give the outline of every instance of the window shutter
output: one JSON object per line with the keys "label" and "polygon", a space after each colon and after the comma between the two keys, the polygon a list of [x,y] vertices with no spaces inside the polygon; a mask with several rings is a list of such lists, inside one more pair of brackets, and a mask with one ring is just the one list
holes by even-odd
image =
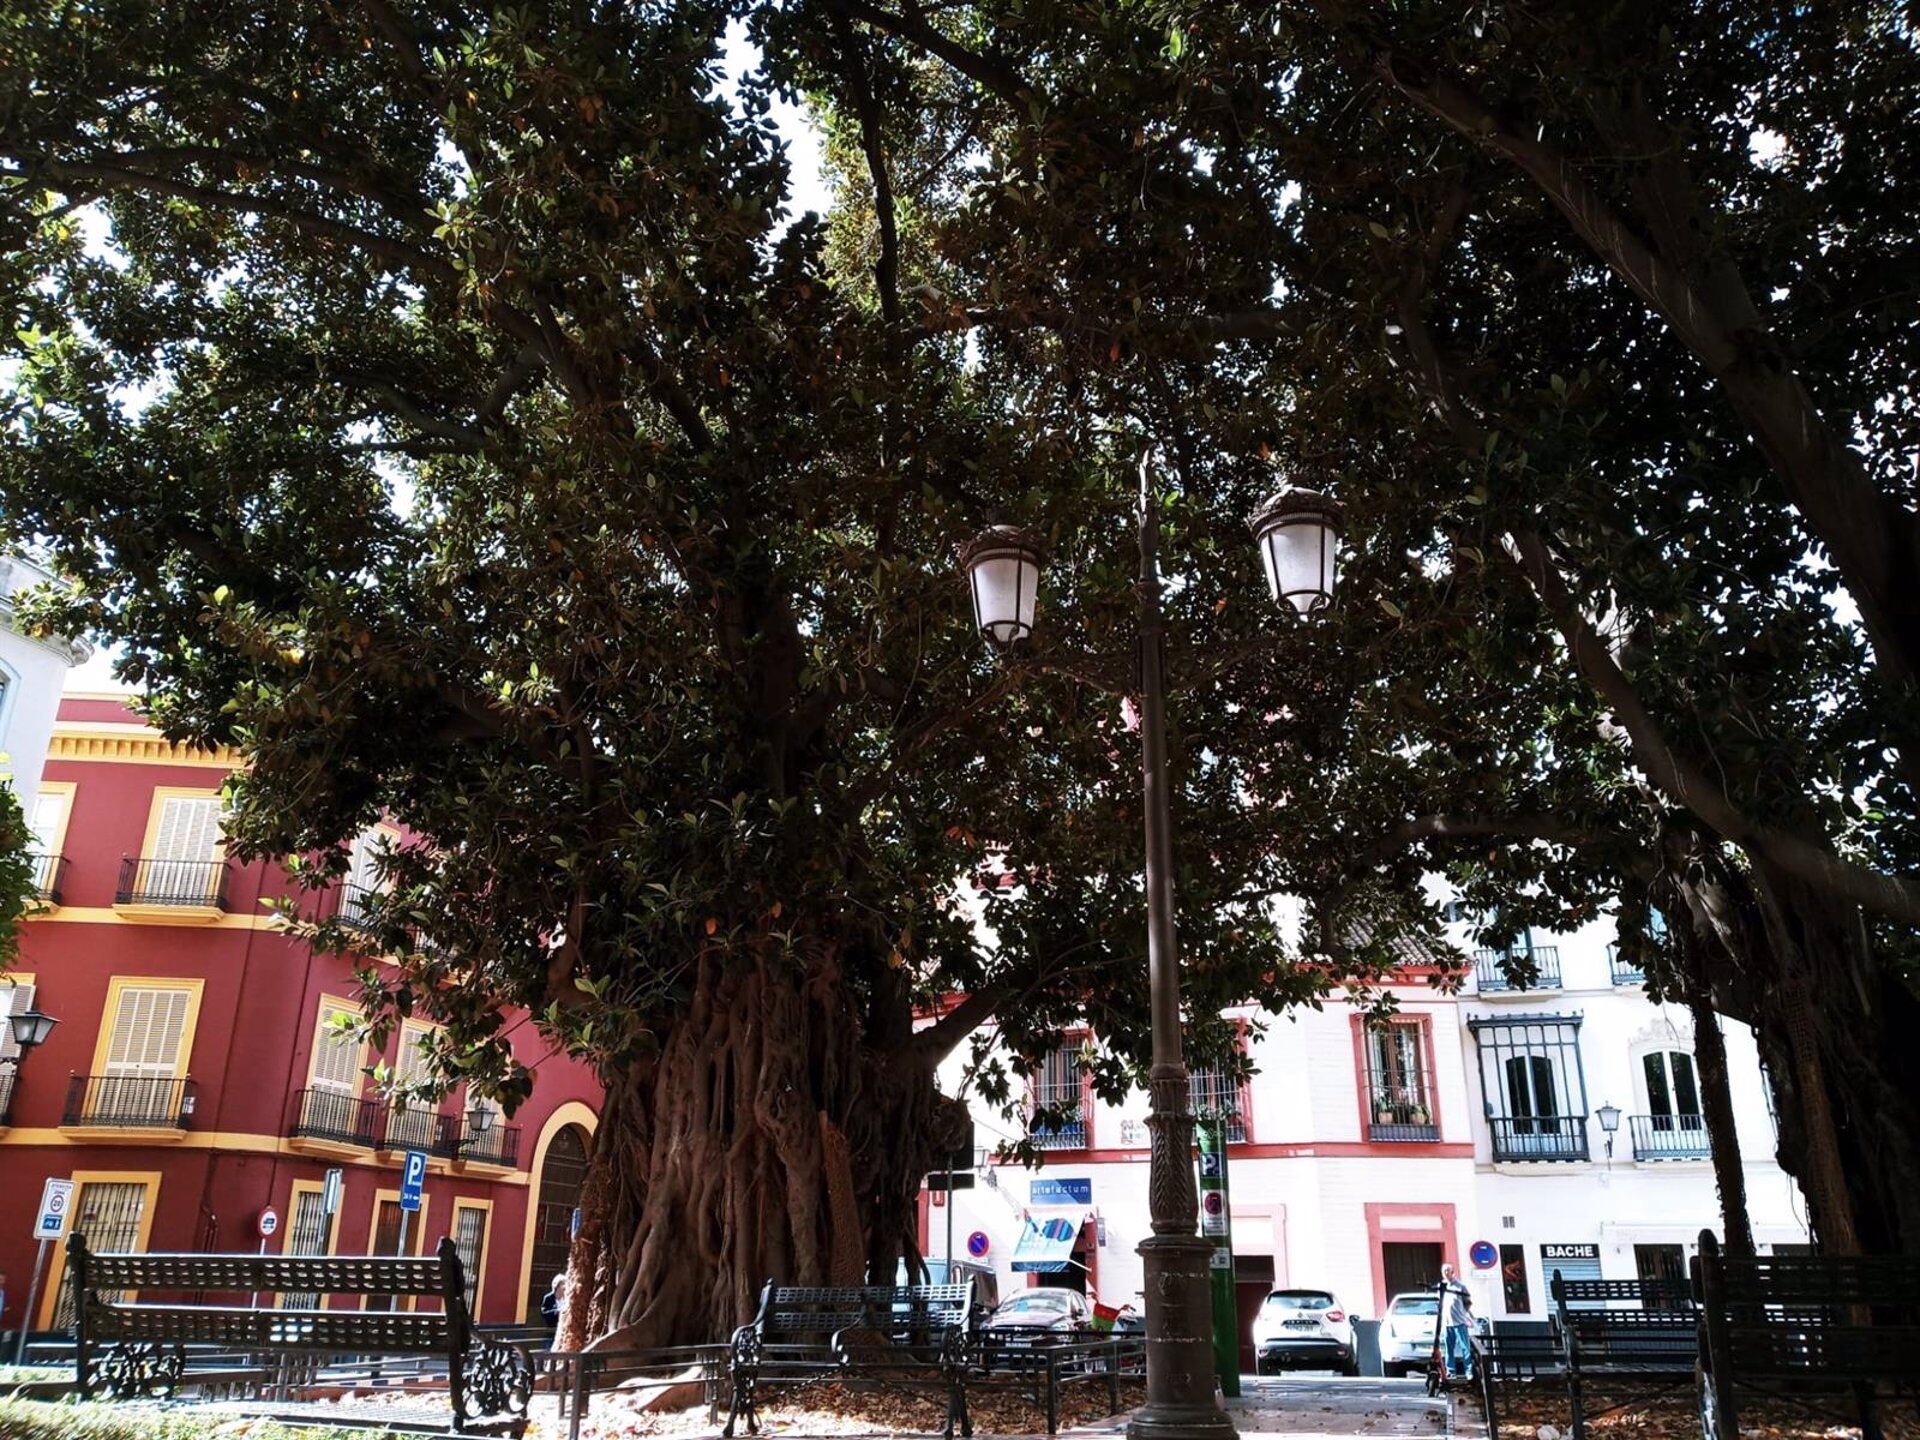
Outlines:
{"label": "window shutter", "polygon": [[[20,1013],[32,1008],[35,986],[14,982],[0,982],[0,1022],[10,1015]],[[0,1023],[0,1060],[15,1059],[22,1053],[13,1038],[10,1025]]]}
{"label": "window shutter", "polygon": [[474,1303],[479,1282],[486,1216],[486,1212],[476,1207],[465,1207],[456,1211],[456,1230],[454,1241],[463,1272],[465,1299],[470,1311]]}
{"label": "window shutter", "polygon": [[427,1061],[421,1045],[431,1034],[428,1026],[403,1025],[401,1041],[396,1057],[395,1075],[398,1085],[405,1086],[417,1083],[427,1078]]}
{"label": "window shutter", "polygon": [[109,1076],[171,1078],[181,1073],[183,1058],[180,1053],[191,997],[187,990],[144,987],[122,989],[111,1032],[105,1070]]}
{"label": "window shutter", "polygon": [[69,795],[66,791],[47,791],[37,796],[31,826],[34,838],[34,851],[40,854],[53,854],[56,849],[56,840],[60,833],[66,813]]}
{"label": "window shutter", "polygon": [[385,839],[383,832],[376,827],[361,834],[354,842],[351,848],[347,883],[370,893],[381,890],[377,875],[377,864]]}
{"label": "window shutter", "polygon": [[337,1035],[331,1028],[336,1017],[343,1015],[353,1016],[354,1012],[330,1005],[323,1007],[315,1032],[310,1086],[347,1095],[353,1094],[358,1086],[360,1045],[354,1038]]}
{"label": "window shutter", "polygon": [[170,796],[163,800],[160,818],[155,834],[153,859],[181,861],[210,861],[217,858],[220,839],[221,802],[218,796]]}

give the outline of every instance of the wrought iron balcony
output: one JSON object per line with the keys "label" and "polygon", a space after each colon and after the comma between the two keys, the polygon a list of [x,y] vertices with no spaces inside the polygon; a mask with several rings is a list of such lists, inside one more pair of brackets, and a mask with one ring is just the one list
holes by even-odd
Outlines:
{"label": "wrought iron balcony", "polygon": [[300,1091],[294,1120],[289,1130],[289,1138],[306,1138],[370,1148],[377,1144],[382,1107],[377,1099],[359,1097],[336,1090],[313,1088]]}
{"label": "wrought iron balcony", "polygon": [[123,906],[226,909],[227,863],[223,860],[183,860],[153,857],[124,857],[114,903]]}
{"label": "wrought iron balcony", "polygon": [[1709,1158],[1711,1152],[1710,1141],[1703,1117],[1696,1115],[1634,1115],[1629,1118],[1634,1157],[1638,1161],[1697,1159]]}
{"label": "wrought iron balcony", "polygon": [[449,1133],[449,1123],[457,1124],[454,1118],[419,1106],[387,1110],[383,1138],[380,1148],[389,1151],[419,1150],[442,1157],[450,1156],[458,1136],[457,1128]]}
{"label": "wrought iron balcony", "polygon": [[1526,1162],[1583,1161],[1590,1158],[1586,1117],[1582,1116],[1488,1117],[1494,1161]]}
{"label": "wrought iron balcony", "polygon": [[381,893],[370,887],[346,882],[340,889],[337,916],[343,925],[362,930],[369,928],[378,911],[382,898]]}
{"label": "wrought iron balcony", "polygon": [[[1561,967],[1557,947],[1537,946],[1529,950],[1480,949],[1475,952],[1474,960],[1477,988],[1481,993],[1504,992],[1515,993],[1561,989]],[[1532,970],[1532,980],[1510,978],[1503,966],[1509,963],[1522,972]]]}
{"label": "wrought iron balcony", "polygon": [[1370,1141],[1384,1143],[1430,1142],[1439,1140],[1439,1128],[1432,1122],[1430,1110],[1424,1105],[1375,1095],[1369,1103],[1367,1137]]}
{"label": "wrought iron balcony", "polygon": [[1612,983],[1617,986],[1644,984],[1646,979],[1644,969],[1633,961],[1623,958],[1619,953],[1617,945],[1609,944],[1607,949],[1611,979]]}
{"label": "wrought iron balcony", "polygon": [[64,856],[56,853],[35,853],[30,856],[33,869],[34,896],[43,903],[57,906],[62,903],[60,889],[61,878],[65,863]]}
{"label": "wrought iron balcony", "polygon": [[17,1071],[16,1066],[12,1064],[0,1065],[0,1128],[11,1124],[11,1107]]}
{"label": "wrought iron balcony", "polygon": [[1083,1119],[1054,1126],[1039,1124],[1030,1130],[1029,1138],[1035,1148],[1050,1150],[1086,1149],[1088,1142],[1088,1127]]}
{"label": "wrought iron balcony", "polygon": [[459,1117],[448,1117],[456,1122],[456,1133],[462,1134],[457,1158],[469,1162],[512,1168],[517,1166],[520,1132],[518,1127],[495,1124],[485,1132],[476,1133]]}
{"label": "wrought iron balcony", "polygon": [[193,1079],[132,1076],[72,1076],[61,1123],[68,1127],[190,1129],[195,1103],[196,1083]]}

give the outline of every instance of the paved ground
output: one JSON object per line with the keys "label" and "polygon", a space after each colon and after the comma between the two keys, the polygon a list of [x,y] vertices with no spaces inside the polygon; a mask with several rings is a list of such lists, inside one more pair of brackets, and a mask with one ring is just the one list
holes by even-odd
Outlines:
{"label": "paved ground", "polygon": [[[1253,1378],[1244,1377],[1242,1397],[1225,1403],[1240,1433],[1292,1437],[1309,1440],[1313,1437],[1469,1437],[1483,1435],[1477,1408],[1467,1401],[1451,1413],[1447,1400],[1426,1397],[1423,1379],[1346,1379],[1330,1377]],[[1125,1416],[1063,1433],[1059,1440],[1105,1440],[1125,1432]]]}
{"label": "paved ground", "polygon": [[1261,1378],[1246,1377],[1241,1398],[1227,1402],[1239,1432],[1297,1436],[1356,1436],[1411,1437],[1444,1436],[1453,1433],[1447,1400],[1427,1398],[1422,1379],[1354,1379],[1307,1377]]}

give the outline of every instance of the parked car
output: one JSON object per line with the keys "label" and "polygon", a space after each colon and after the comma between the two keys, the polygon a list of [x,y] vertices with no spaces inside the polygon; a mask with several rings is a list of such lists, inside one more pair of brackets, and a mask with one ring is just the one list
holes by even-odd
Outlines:
{"label": "parked car", "polygon": [[1273,1290],[1263,1302],[1253,1322],[1252,1329],[1257,1374],[1266,1374],[1289,1369],[1331,1369],[1348,1376],[1359,1374],[1351,1319],[1334,1294],[1326,1290],[1289,1288]]}
{"label": "parked car", "polygon": [[1084,1295],[1070,1289],[1042,1286],[1018,1292],[1000,1304],[986,1323],[987,1330],[1011,1330],[1084,1331],[1091,1329],[1092,1313],[1090,1304]]}
{"label": "parked car", "polygon": [[1423,1370],[1430,1361],[1437,1321],[1438,1299],[1433,1291],[1403,1292],[1393,1297],[1383,1318],[1379,1339],[1383,1373],[1388,1376],[1399,1376]]}

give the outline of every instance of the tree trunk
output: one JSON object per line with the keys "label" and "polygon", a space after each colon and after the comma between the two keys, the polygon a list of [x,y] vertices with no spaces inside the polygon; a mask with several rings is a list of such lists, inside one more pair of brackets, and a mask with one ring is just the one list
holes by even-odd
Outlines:
{"label": "tree trunk", "polygon": [[1702,987],[1689,983],[1686,1000],[1693,1019],[1695,1049],[1704,1121],[1709,1134],[1710,1150],[1723,1217],[1723,1240],[1729,1257],[1749,1260],[1756,1254],[1746,1192],[1743,1164],[1731,1094],[1727,1053],[1719,1020]]}
{"label": "tree trunk", "polygon": [[913,1022],[904,988],[882,986],[873,996],[855,990],[831,959],[800,968],[782,959],[713,955],[701,958],[693,995],[653,1056],[608,1081],[608,1100],[598,1133],[570,1270],[573,1282],[564,1337],[619,1348],[718,1341],[751,1316],[764,1283],[859,1284],[872,1272],[889,1282],[899,1258],[917,1259],[917,1196],[923,1175],[966,1112],[936,1094],[930,1060],[901,1048]]}

